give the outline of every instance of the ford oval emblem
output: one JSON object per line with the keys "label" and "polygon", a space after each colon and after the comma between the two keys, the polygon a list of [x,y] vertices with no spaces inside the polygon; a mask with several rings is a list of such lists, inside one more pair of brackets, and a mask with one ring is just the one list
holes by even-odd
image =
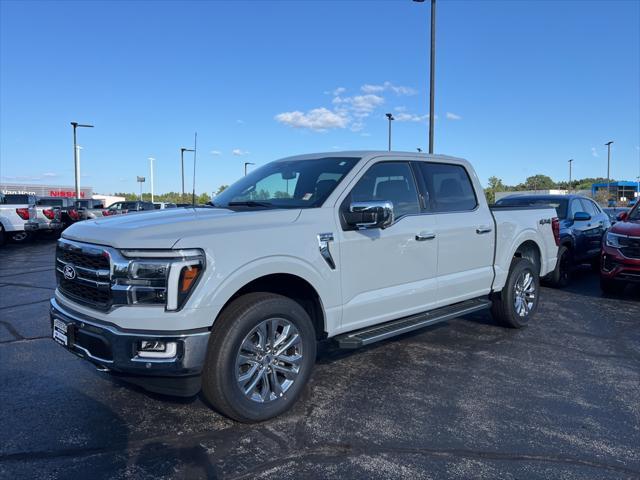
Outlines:
{"label": "ford oval emblem", "polygon": [[76,271],[72,265],[65,265],[63,272],[64,278],[68,280],[72,280],[76,278]]}

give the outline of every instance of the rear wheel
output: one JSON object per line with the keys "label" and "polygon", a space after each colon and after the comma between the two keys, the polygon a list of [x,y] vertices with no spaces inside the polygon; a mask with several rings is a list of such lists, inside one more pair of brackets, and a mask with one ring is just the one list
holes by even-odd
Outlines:
{"label": "rear wheel", "polygon": [[545,280],[549,282],[554,288],[564,288],[569,284],[571,277],[571,270],[573,263],[573,258],[571,250],[565,246],[561,246],[558,251],[556,266],[553,272],[546,276]]}
{"label": "rear wheel", "polygon": [[229,417],[242,422],[259,422],[276,416],[291,408],[301,393],[310,376],[315,362],[316,350],[315,330],[307,312],[296,302],[284,296],[268,293],[250,293],[235,300],[227,307],[216,321],[211,333],[202,380],[204,397],[218,410]]}
{"label": "rear wheel", "polygon": [[537,310],[539,291],[539,280],[538,273],[533,265],[528,259],[516,258],[512,263],[505,285],[500,293],[493,298],[492,311],[493,317],[504,325],[513,328],[521,328],[526,326]]}

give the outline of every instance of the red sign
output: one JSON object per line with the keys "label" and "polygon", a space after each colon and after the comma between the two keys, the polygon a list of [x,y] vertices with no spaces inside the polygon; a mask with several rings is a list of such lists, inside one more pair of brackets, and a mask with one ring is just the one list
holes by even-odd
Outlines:
{"label": "red sign", "polygon": [[[54,197],[61,197],[74,198],[75,196],[75,191],[69,190],[61,191],[63,190],[50,190],[49,192],[49,196]],[[83,198],[85,197],[85,192],[80,191],[80,197]]]}

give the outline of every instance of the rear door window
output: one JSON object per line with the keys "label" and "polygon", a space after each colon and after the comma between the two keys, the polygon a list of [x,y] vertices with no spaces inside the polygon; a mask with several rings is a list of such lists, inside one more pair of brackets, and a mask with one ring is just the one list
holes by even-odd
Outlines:
{"label": "rear door window", "polygon": [[466,169],[460,165],[435,163],[423,162],[419,162],[419,168],[422,174],[429,195],[428,202],[432,211],[441,213],[474,210],[478,204],[474,189]]}

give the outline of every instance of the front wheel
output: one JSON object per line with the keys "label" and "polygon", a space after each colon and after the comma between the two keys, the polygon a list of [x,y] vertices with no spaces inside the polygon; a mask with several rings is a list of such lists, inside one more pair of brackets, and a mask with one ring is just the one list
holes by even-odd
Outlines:
{"label": "front wheel", "polygon": [[310,376],[315,362],[316,350],[315,329],[307,312],[296,302],[284,296],[268,293],[250,293],[237,298],[225,309],[215,323],[211,333],[202,379],[204,397],[220,412],[233,419],[243,422],[259,422],[276,416],[291,408],[301,393]]}
{"label": "front wheel", "polygon": [[493,298],[492,313],[495,319],[504,325],[513,328],[521,328],[526,326],[537,310],[540,289],[538,272],[530,261],[522,258],[516,258],[512,263],[505,285],[500,293]]}

